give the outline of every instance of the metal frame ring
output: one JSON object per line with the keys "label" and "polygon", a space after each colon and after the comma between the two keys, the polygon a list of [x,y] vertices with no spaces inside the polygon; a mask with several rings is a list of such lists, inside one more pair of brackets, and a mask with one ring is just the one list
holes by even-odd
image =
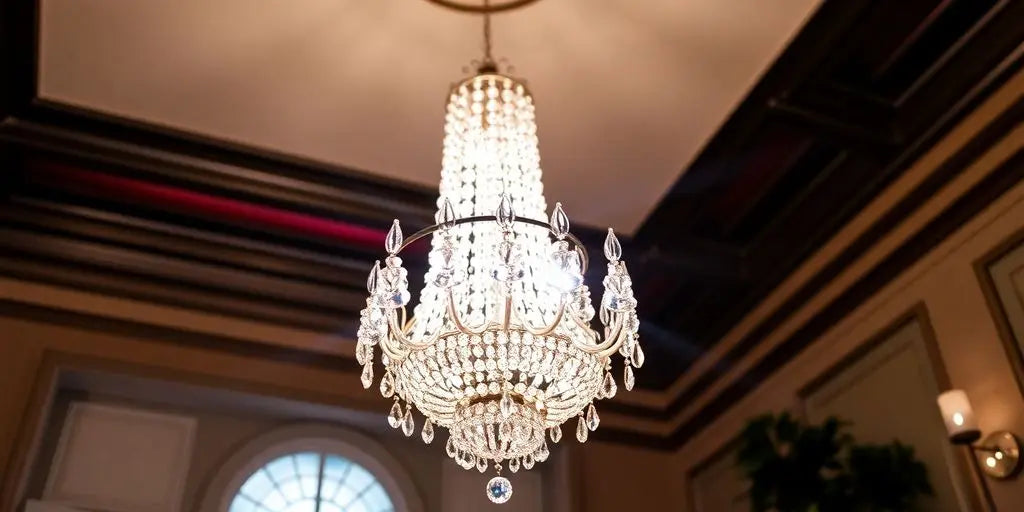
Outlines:
{"label": "metal frame ring", "polygon": [[[413,243],[446,227],[442,224],[435,224],[424,228],[409,236],[404,239],[396,254],[400,252]],[[585,274],[589,266],[589,257],[586,249],[582,242],[573,234],[569,232],[564,238],[573,244],[580,255],[581,263],[581,271]],[[466,217],[455,220],[452,224],[452,227],[464,224],[468,224],[480,222],[497,222],[496,216],[490,215],[488,216],[480,216]],[[527,224],[545,228],[551,233],[551,227],[549,223],[529,218],[515,217],[514,222]]]}

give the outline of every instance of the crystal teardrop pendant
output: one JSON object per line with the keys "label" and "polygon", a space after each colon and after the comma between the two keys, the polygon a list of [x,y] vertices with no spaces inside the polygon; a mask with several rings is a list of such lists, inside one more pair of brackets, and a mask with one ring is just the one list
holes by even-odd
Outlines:
{"label": "crystal teardrop pendant", "polygon": [[486,472],[488,467],[488,463],[487,459],[483,458],[478,458],[476,462],[476,466],[479,472],[482,473]]}
{"label": "crystal teardrop pendant", "polygon": [[558,443],[562,436],[561,426],[554,426],[549,429],[549,436],[553,443]]}
{"label": "crystal teardrop pendant", "polygon": [[415,428],[415,422],[412,413],[412,407],[410,406],[407,410],[403,419],[401,426],[403,434],[407,437],[411,437],[413,435]]}
{"label": "crystal teardrop pendant", "polygon": [[383,397],[388,398],[393,397],[395,390],[395,381],[393,376],[390,371],[386,371],[380,383],[380,392]]}
{"label": "crystal teardrop pendant", "polygon": [[512,458],[508,463],[508,468],[510,472],[514,473],[518,472],[520,466],[520,462],[519,458]]}
{"label": "crystal teardrop pendant", "polygon": [[614,379],[614,378],[610,372],[606,372],[604,380],[602,387],[602,391],[604,398],[609,399],[613,398],[617,392],[617,386]]}
{"label": "crystal teardrop pendant", "polygon": [[486,488],[486,493],[489,500],[494,503],[499,504],[506,503],[511,497],[513,492],[511,483],[506,477],[496,476],[489,481]]}
{"label": "crystal teardrop pendant", "polygon": [[634,341],[633,346],[633,351],[631,359],[632,363],[634,367],[639,368],[643,366],[645,360],[645,356],[640,344]]}
{"label": "crystal teardrop pendant", "polygon": [[600,419],[595,407],[592,403],[588,408],[586,415],[586,421],[588,429],[594,432],[598,427],[600,423]]}
{"label": "crystal teardrop pendant", "polygon": [[633,370],[628,364],[624,371],[624,385],[627,391],[631,391],[634,386],[634,377]]}
{"label": "crystal teardrop pendant", "polygon": [[533,454],[526,454],[522,460],[522,464],[524,469],[529,470],[534,467],[536,461]]}
{"label": "crystal teardrop pendant", "polygon": [[550,224],[552,233],[560,240],[564,239],[568,235],[570,227],[568,218],[562,207],[560,202],[557,202],[550,218]]}
{"label": "crystal teardrop pendant", "polygon": [[425,444],[431,444],[434,438],[434,431],[432,422],[428,418],[424,423],[421,433],[421,438]]}
{"label": "crystal teardrop pendant", "polygon": [[585,443],[587,440],[589,431],[586,425],[583,417],[581,416],[578,421],[576,432],[576,436],[577,440],[581,443]]}
{"label": "crystal teardrop pendant", "polygon": [[386,235],[385,248],[388,253],[392,255],[397,254],[401,247],[403,240],[403,235],[399,221],[395,219],[392,226]]}
{"label": "crystal teardrop pendant", "polygon": [[604,243],[604,256],[611,262],[617,261],[621,258],[622,252],[622,248],[620,243],[614,233],[613,228],[608,228],[608,234]]}
{"label": "crystal teardrop pendant", "polygon": [[511,200],[507,194],[502,194],[498,207],[495,214],[496,220],[500,227],[505,230],[510,230],[514,224],[515,218],[515,214],[512,205]]}
{"label": "crystal teardrop pendant", "polygon": [[500,400],[499,405],[501,416],[506,419],[510,418],[514,411],[514,403],[511,397],[508,392],[505,392]]}
{"label": "crystal teardrop pendant", "polygon": [[371,362],[367,362],[364,366],[361,375],[361,382],[364,388],[364,389],[368,389],[372,385],[373,379],[373,366]]}
{"label": "crystal teardrop pendant", "polygon": [[445,198],[442,205],[435,218],[436,223],[441,225],[447,229],[453,227],[456,220],[456,217],[453,206],[449,199]]}
{"label": "crystal teardrop pendant", "polygon": [[376,260],[373,265],[368,275],[367,280],[367,288],[368,292],[372,295],[376,292],[379,279],[379,275],[380,261]]}
{"label": "crystal teardrop pendant", "polygon": [[546,440],[540,448],[537,453],[536,458],[538,462],[543,462],[547,460],[550,455],[550,451],[548,447]]}
{"label": "crystal teardrop pendant", "polygon": [[507,442],[511,442],[514,434],[513,430],[513,426],[511,422],[505,421],[500,424],[498,433],[500,439]]}
{"label": "crystal teardrop pendant", "polygon": [[401,426],[403,418],[402,410],[401,406],[397,400],[396,400],[392,407],[388,416],[388,424],[393,428],[398,428]]}
{"label": "crystal teardrop pendant", "polygon": [[449,437],[446,443],[445,449],[446,453],[449,457],[454,459],[458,454],[457,450],[454,444],[453,438]]}

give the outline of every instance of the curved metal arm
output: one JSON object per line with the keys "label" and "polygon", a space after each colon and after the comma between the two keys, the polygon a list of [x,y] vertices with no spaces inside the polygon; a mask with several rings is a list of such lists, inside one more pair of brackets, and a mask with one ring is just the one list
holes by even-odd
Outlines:
{"label": "curved metal arm", "polygon": [[485,320],[481,326],[477,328],[471,328],[462,323],[456,308],[454,296],[450,288],[448,291],[448,309],[449,315],[458,330],[464,333],[472,335],[481,335],[487,330],[489,323]]}
{"label": "curved metal arm", "polygon": [[[579,342],[576,337],[571,337],[572,343],[579,349],[585,352],[598,355],[600,357],[607,357],[614,353],[621,345],[624,339],[623,335],[624,315],[620,313],[616,313],[612,320],[612,324],[606,328],[605,336],[605,340],[599,343],[591,345]],[[589,331],[593,331],[590,327],[582,322],[576,315],[570,315],[579,327]]]}
{"label": "curved metal arm", "polygon": [[[560,302],[554,321],[543,327],[538,329],[530,325],[529,321],[518,314],[518,308],[516,315],[522,328],[528,332],[536,336],[546,336],[551,334],[558,326],[560,324],[566,309],[565,301],[564,300]],[[520,303],[524,312],[526,309],[525,304],[521,302]]]}
{"label": "curved metal arm", "polygon": [[436,333],[425,341],[420,342],[416,342],[409,338],[400,326],[398,322],[398,315],[396,311],[392,310],[388,317],[390,330],[393,335],[401,344],[405,352],[424,349],[435,343],[439,337]]}
{"label": "curved metal arm", "polygon": [[[435,232],[447,228],[442,224],[435,224],[424,228],[405,238],[397,253],[399,253],[411,244],[426,236]],[[570,233],[564,238],[571,242],[580,254],[581,262],[581,272],[585,274],[588,268],[589,262],[589,257],[585,247],[581,241],[574,235]],[[492,215],[488,216],[480,216],[466,217],[455,220],[452,224],[452,227],[464,224],[469,224],[481,222],[496,222],[496,217]],[[551,232],[551,225],[545,222],[523,217],[515,217],[514,222],[536,226],[544,228]]]}

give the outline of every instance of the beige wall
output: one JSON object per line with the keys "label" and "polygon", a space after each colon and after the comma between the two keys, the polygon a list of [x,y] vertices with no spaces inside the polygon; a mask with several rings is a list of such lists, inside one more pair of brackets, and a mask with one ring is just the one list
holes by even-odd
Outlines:
{"label": "beige wall", "polygon": [[[833,327],[815,342],[680,449],[676,455],[678,464],[690,471],[699,466],[734,438],[748,418],[764,412],[798,408],[800,390],[920,302],[925,305],[933,327],[938,348],[952,387],[965,389],[973,403],[983,431],[1006,429],[1024,435],[1024,401],[974,267],[975,262],[1024,227],[1024,183],[1018,183],[932,251]],[[1019,510],[1024,503],[1024,485],[1020,480],[998,481],[987,479],[999,510]]]}

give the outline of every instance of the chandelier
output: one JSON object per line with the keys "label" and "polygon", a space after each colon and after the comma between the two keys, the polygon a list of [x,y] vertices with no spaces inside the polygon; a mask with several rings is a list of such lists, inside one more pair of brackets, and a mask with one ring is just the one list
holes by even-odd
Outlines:
{"label": "chandelier", "polygon": [[[608,262],[603,295],[596,312],[583,277],[589,261],[584,245],[569,230],[569,218],[558,202],[549,214],[543,193],[533,98],[523,82],[499,71],[490,55],[490,12],[484,3],[485,56],[476,74],[453,86],[448,100],[436,223],[406,238],[397,219],[385,238],[386,259],[376,262],[368,275],[366,308],[361,311],[355,358],[363,366],[361,380],[366,389],[374,384],[374,361],[378,347],[385,372],[378,383],[381,395],[394,401],[387,419],[390,426],[411,437],[416,429],[415,409],[424,416],[420,438],[429,445],[438,427],[449,430],[445,452],[463,468],[497,472],[484,488],[490,501],[504,504],[512,495],[512,485],[501,473],[528,470],[550,457],[549,443],[560,442],[562,424],[575,419],[575,437],[582,444],[601,422],[594,402],[614,397],[618,388],[612,373],[612,357],[617,351],[625,360],[622,382],[628,391],[634,386],[633,368],[642,366],[645,356],[637,341],[639,324],[634,296],[618,239],[610,228],[602,250]],[[419,302],[409,317],[409,278],[399,253],[410,244],[429,235],[432,241]],[[603,327],[595,329],[595,313]]]}

